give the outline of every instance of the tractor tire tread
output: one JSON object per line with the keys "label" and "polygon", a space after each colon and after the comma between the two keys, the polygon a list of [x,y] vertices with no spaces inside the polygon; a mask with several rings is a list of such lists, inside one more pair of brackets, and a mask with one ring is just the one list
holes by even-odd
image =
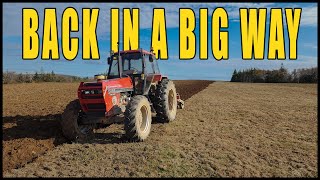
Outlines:
{"label": "tractor tire tread", "polygon": [[[151,112],[151,108],[148,100],[145,96],[139,95],[135,96],[134,96],[127,106],[125,111],[124,114],[125,117],[124,124],[125,135],[129,141],[134,142],[144,141],[146,137],[142,137],[137,130],[136,123],[136,114],[139,109],[137,108],[141,107],[138,105],[142,102],[140,101],[147,101],[149,105],[148,104],[149,112],[151,118]],[[150,123],[150,127],[151,126],[151,122]],[[150,121],[152,120],[151,119],[150,117]]]}
{"label": "tractor tire tread", "polygon": [[176,106],[173,111],[171,116],[169,110],[169,106],[168,97],[168,88],[174,89],[174,93],[176,93],[175,85],[174,85],[173,81],[166,79],[162,79],[164,80],[160,81],[156,88],[155,97],[154,107],[156,111],[156,120],[161,123],[167,123],[174,120],[176,115]]}
{"label": "tractor tire tread", "polygon": [[61,120],[60,122],[63,134],[68,140],[75,142],[79,142],[88,140],[88,137],[89,139],[93,132],[93,131],[85,135],[79,131],[77,122],[78,118],[78,113],[81,108],[80,103],[78,99],[71,101],[66,107],[64,111],[61,116]]}

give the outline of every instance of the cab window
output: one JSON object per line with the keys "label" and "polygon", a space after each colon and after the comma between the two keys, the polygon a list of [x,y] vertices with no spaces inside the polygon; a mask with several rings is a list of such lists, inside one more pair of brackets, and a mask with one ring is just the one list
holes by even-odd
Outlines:
{"label": "cab window", "polygon": [[157,61],[153,56],[153,63],[152,61],[153,64],[155,73],[159,74],[160,72]]}
{"label": "cab window", "polygon": [[154,74],[154,72],[152,62],[149,61],[149,55],[145,55],[145,69],[148,75],[149,74]]}

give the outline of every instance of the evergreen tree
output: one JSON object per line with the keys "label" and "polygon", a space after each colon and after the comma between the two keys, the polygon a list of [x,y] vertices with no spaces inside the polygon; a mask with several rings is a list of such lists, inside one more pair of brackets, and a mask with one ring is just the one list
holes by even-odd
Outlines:
{"label": "evergreen tree", "polygon": [[232,82],[236,82],[237,78],[236,79],[237,73],[236,69],[235,69],[232,76],[231,81]]}
{"label": "evergreen tree", "polygon": [[34,82],[38,82],[39,80],[39,76],[37,72],[36,72],[33,77],[33,80]]}

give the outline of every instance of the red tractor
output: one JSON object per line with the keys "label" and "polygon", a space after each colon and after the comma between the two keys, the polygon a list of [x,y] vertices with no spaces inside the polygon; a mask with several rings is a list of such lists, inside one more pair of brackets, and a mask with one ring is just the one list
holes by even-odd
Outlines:
{"label": "red tractor", "polygon": [[104,127],[114,123],[117,118],[124,116],[124,128],[126,137],[131,141],[144,141],[149,135],[151,129],[152,113],[158,122],[165,123],[175,120],[177,108],[183,108],[184,104],[176,90],[174,83],[165,76],[160,73],[152,48],[150,52],[141,49],[139,50],[133,50],[121,51],[117,53],[112,53],[108,60],[109,68],[107,76],[101,75],[95,75],[96,82],[81,82],[78,91],[78,99],[69,103],[63,113],[61,122],[63,134],[71,141],[85,141],[93,134],[93,130],[98,127]]}

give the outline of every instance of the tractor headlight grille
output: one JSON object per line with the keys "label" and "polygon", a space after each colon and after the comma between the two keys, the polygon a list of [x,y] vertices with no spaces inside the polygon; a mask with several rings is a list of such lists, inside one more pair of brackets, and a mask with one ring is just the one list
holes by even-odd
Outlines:
{"label": "tractor headlight grille", "polygon": [[82,90],[82,94],[88,95],[91,94],[102,94],[102,90]]}

